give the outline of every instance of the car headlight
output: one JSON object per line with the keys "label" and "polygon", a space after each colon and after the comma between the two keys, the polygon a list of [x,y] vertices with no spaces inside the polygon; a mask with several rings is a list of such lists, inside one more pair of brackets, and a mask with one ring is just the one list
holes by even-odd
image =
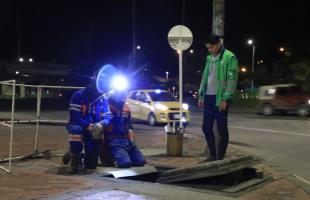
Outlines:
{"label": "car headlight", "polygon": [[310,104],[310,98],[308,101],[308,104]]}
{"label": "car headlight", "polygon": [[155,109],[166,111],[164,110],[168,110],[168,107],[162,104],[155,104]]}
{"label": "car headlight", "polygon": [[184,110],[188,110],[189,106],[188,104],[182,104],[182,109]]}

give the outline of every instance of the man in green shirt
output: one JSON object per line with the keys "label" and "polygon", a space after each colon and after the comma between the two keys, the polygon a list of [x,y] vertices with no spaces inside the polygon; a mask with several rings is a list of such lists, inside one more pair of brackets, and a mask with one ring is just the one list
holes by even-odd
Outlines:
{"label": "man in green shirt", "polygon": [[[205,67],[199,90],[199,99],[198,104],[200,108],[204,109],[202,129],[206,139],[208,148],[209,157],[202,162],[207,162],[217,160],[221,160],[224,158],[228,144],[229,138],[227,118],[228,118],[228,109],[231,102],[232,95],[233,95],[236,88],[237,82],[238,63],[234,54],[224,48],[220,41],[220,36],[212,35],[207,38],[206,45],[210,54],[207,55]],[[214,121],[216,121],[219,141],[215,142],[215,138],[213,128]]]}

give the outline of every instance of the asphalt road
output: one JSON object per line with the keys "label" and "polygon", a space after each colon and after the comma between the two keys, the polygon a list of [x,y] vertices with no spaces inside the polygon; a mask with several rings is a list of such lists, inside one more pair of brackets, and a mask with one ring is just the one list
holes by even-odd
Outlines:
{"label": "asphalt road", "polygon": [[[264,117],[255,114],[247,113],[231,113],[229,118],[230,140],[230,145],[258,156],[265,160],[269,164],[273,166],[278,166],[291,172],[299,179],[310,186],[310,173],[309,169],[310,165],[310,150],[309,146],[310,142],[310,118],[302,118],[291,116],[286,116]],[[204,139],[201,131],[202,117],[202,112],[193,112],[191,115],[192,120],[190,125],[187,129],[187,132],[194,137]],[[43,111],[41,117],[44,120],[58,120],[65,121],[67,118],[67,112],[63,111]],[[162,132],[164,128],[159,126],[151,127],[143,123],[135,123],[135,128],[145,131]],[[35,112],[16,112],[15,117],[18,119],[35,119]],[[43,126],[40,131],[46,130],[56,134],[55,131],[60,134],[64,133],[63,127],[59,127],[43,129]],[[10,112],[0,112],[0,121],[10,117]],[[8,127],[0,124],[0,132],[5,130],[8,131]]]}

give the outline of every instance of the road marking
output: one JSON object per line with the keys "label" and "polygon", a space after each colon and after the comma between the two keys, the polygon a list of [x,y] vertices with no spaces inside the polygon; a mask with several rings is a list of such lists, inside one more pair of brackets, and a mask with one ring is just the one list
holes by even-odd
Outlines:
{"label": "road marking", "polygon": [[310,182],[307,180],[293,173],[292,175],[294,176],[301,181],[309,185],[310,185]]}
{"label": "road marking", "polygon": [[262,129],[254,128],[243,127],[235,126],[228,126],[231,128],[241,129],[248,130],[252,130],[266,132],[270,132],[282,134],[293,135],[303,136],[310,137],[310,135],[301,133],[293,132],[289,132],[277,130]]}
{"label": "road marking", "polygon": [[[310,135],[301,133],[294,132],[290,132],[277,130],[264,129],[254,128],[243,127],[235,126],[229,126],[229,128],[235,128],[237,129],[252,130],[256,131],[269,132],[283,134],[290,135],[294,135],[303,136],[310,137]],[[190,123],[193,124],[202,125],[202,123],[192,122]]]}

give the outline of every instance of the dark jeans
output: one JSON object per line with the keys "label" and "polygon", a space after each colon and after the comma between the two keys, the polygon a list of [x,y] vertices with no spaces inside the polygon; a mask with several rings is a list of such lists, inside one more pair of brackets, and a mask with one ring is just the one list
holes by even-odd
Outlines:
{"label": "dark jeans", "polygon": [[[203,122],[202,129],[206,139],[208,145],[209,155],[211,157],[217,160],[220,160],[224,158],[228,144],[229,137],[228,128],[228,114],[227,110],[219,112],[219,108],[220,107],[216,106],[216,96],[214,95],[205,95],[204,102],[204,109]],[[218,133],[218,139],[216,143],[213,127],[215,120],[216,120],[217,129],[216,129]]]}
{"label": "dark jeans", "polygon": [[118,168],[127,168],[133,166],[143,166],[145,162],[144,156],[138,148],[137,146],[133,145],[131,141],[127,138],[120,138],[116,139],[113,139],[109,141],[108,142],[112,159],[112,160],[116,162]]}

